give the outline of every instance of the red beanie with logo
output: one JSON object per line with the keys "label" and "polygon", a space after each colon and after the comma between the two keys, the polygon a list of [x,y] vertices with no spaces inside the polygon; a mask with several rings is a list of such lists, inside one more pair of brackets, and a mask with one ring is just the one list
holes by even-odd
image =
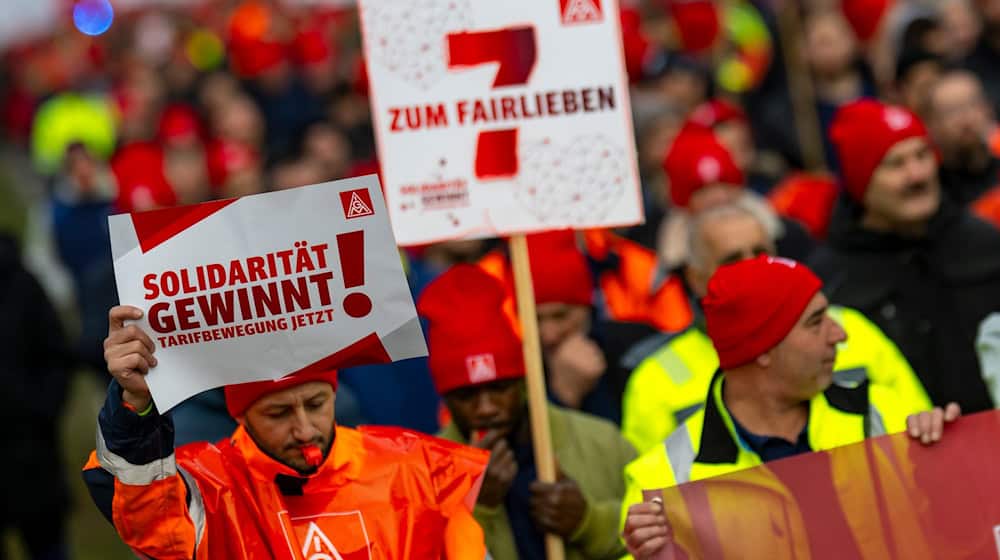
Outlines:
{"label": "red beanie with logo", "polygon": [[794,261],[777,257],[761,256],[720,267],[709,281],[707,294],[702,301],[708,335],[718,353],[721,369],[729,369],[749,363],[781,342],[793,328],[815,294],[820,290],[822,283],[807,267]]}
{"label": "red beanie with logo", "polygon": [[322,381],[331,384],[335,392],[338,385],[338,372],[334,369],[324,371],[311,371],[294,374],[278,380],[266,380],[225,386],[224,390],[227,409],[230,415],[234,418],[241,416],[258,400],[275,392],[298,386],[311,381]]}
{"label": "red beanie with logo", "polygon": [[829,130],[830,137],[836,149],[841,169],[841,176],[845,189],[855,201],[862,202],[869,185],[872,175],[890,149],[899,142],[916,137],[928,138],[928,133],[920,118],[905,108],[889,105],[870,99],[864,99],[842,106],[836,114]]}
{"label": "red beanie with logo", "polygon": [[694,126],[685,126],[678,134],[668,150],[663,163],[663,168],[670,182],[670,197],[674,207],[687,208],[694,193],[710,185],[721,184],[742,188],[744,184],[744,175],[735,163],[731,155],[710,131]]}
{"label": "red beanie with logo", "polygon": [[417,305],[418,312],[428,321],[429,368],[436,390],[443,395],[458,388],[492,382],[497,380],[523,378],[525,372],[521,342],[508,316],[503,310],[506,293],[501,282],[478,267],[460,263],[452,267],[428,285],[419,298]]}
{"label": "red beanie with logo", "polygon": [[593,305],[593,280],[584,254],[578,247],[573,230],[561,230],[530,235],[526,236],[536,304],[559,303],[589,306]]}

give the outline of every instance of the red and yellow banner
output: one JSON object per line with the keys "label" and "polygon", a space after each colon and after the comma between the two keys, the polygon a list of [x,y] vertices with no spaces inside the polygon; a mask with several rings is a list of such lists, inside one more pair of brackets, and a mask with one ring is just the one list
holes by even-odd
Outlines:
{"label": "red and yellow banner", "polygon": [[647,500],[661,493],[676,543],[661,556],[661,560],[679,560],[688,558],[794,560],[829,558],[844,559],[997,559],[1000,555],[1000,411],[965,416],[947,427],[942,442],[926,447],[902,434],[886,436],[824,452],[806,454],[735,473],[662,490],[645,491]]}

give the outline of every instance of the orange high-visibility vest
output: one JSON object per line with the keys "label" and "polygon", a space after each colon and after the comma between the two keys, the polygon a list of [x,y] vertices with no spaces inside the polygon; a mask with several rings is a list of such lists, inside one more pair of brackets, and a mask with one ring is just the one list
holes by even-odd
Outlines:
{"label": "orange high-visibility vest", "polygon": [[[647,248],[605,230],[588,230],[582,233],[586,251],[591,258],[602,262],[614,255],[618,260],[618,267],[600,273],[596,281],[608,313],[608,318],[615,321],[642,323],[662,331],[671,332],[680,331],[688,327],[693,320],[693,312],[683,285],[678,277],[661,274],[656,254]],[[508,259],[501,251],[495,251],[486,255],[477,263],[479,267],[504,283],[512,293],[504,305],[505,313],[516,320],[516,308],[512,291],[513,282],[512,273]]]}
{"label": "orange high-visibility vest", "polygon": [[345,560],[394,559],[483,559],[486,555],[483,533],[471,514],[489,453],[403,429],[374,427],[357,430],[338,427],[333,448],[317,473],[305,478],[264,454],[241,426],[230,440],[218,444],[198,443],[178,447],[174,455],[147,465],[131,465],[106,450],[93,454],[85,469],[102,468],[114,474],[113,522],[122,540],[137,553],[157,559],[249,559],[310,560],[339,557]]}
{"label": "orange high-visibility vest", "polygon": [[767,199],[776,212],[783,217],[795,220],[804,226],[812,237],[819,239],[826,239],[830,222],[839,192],[839,188],[831,176],[801,173],[790,176],[774,187],[767,195]]}
{"label": "orange high-visibility vest", "polygon": [[677,332],[689,327],[693,319],[693,312],[685,289],[679,277],[664,274],[655,252],[604,229],[596,229],[583,232],[584,239],[588,254],[597,261],[603,261],[613,254],[618,260],[618,267],[601,273],[597,279],[610,318],[616,321],[647,324],[661,331]]}

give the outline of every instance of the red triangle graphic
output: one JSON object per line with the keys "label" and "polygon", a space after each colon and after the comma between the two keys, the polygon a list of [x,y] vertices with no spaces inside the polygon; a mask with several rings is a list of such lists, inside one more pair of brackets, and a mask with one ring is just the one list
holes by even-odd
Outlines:
{"label": "red triangle graphic", "polygon": [[285,377],[307,372],[346,368],[357,366],[393,362],[376,333],[371,333],[341,350],[289,374]]}
{"label": "red triangle graphic", "polygon": [[166,208],[134,213],[131,216],[142,251],[145,253],[239,199],[234,198],[209,202],[193,205]]}

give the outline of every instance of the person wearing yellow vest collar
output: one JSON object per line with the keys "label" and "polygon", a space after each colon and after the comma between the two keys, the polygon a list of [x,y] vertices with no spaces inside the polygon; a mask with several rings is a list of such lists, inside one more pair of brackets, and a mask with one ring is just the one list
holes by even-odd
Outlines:
{"label": "person wearing yellow vest collar", "polygon": [[[703,304],[707,332],[719,357],[720,369],[714,374],[704,406],[668,438],[662,448],[651,450],[625,468],[627,499],[637,490],[668,487],[757,466],[763,462],[855,443],[867,437],[905,431],[927,445],[941,439],[944,423],[960,416],[958,404],[910,415],[891,391],[865,382],[855,385],[838,383],[833,373],[838,345],[846,339],[845,331],[828,315],[828,301],[820,290],[822,282],[804,265],[785,259],[763,255],[721,266],[711,278]],[[629,550],[636,558],[654,558],[671,540],[662,503],[636,503],[626,510],[623,535]]]}
{"label": "person wearing yellow vest collar", "polygon": [[[702,407],[713,374],[719,366],[718,357],[699,320],[687,329],[674,335],[667,335],[667,341],[641,361],[629,377],[623,399],[623,433],[640,453],[658,446],[685,419]],[[858,311],[846,307],[830,306],[830,316],[847,332],[847,340],[839,345],[834,369],[837,380],[843,384],[857,384],[866,379],[872,384],[893,389],[910,412],[930,409],[931,403],[920,381],[898,349],[874,324]],[[699,297],[705,294],[709,277],[722,264],[761,254],[775,255],[775,244],[766,226],[767,220],[757,215],[755,209],[736,202],[703,212],[691,222],[689,262],[685,270],[685,277],[694,294]]]}

